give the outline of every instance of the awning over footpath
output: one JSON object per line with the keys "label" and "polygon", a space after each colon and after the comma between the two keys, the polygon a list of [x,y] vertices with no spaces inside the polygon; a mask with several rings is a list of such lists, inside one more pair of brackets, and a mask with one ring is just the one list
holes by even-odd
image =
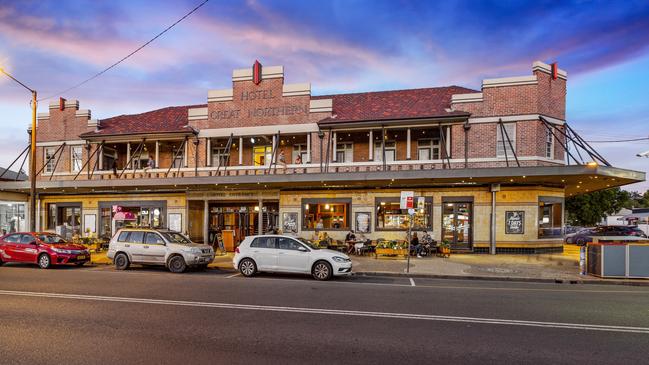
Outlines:
{"label": "awning over footpath", "polygon": [[[76,180],[52,180],[38,181],[37,189],[39,193],[55,194],[76,193],[115,193],[132,192],[136,193],[165,191],[232,190],[259,189],[261,185],[266,189],[291,190],[386,188],[394,189],[408,188],[476,187],[497,184],[504,186],[545,186],[565,189],[566,197],[644,181],[646,177],[644,172],[597,165],[566,165],[560,166],[515,167],[489,168],[382,171],[361,172],[285,173],[272,174],[153,178],[88,180],[81,176]],[[22,182],[0,182],[0,191],[29,193],[29,181]]]}

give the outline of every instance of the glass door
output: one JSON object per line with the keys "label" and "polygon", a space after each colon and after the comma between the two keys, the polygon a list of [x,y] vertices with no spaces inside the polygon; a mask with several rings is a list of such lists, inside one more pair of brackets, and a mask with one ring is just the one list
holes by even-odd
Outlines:
{"label": "glass door", "polygon": [[443,241],[450,242],[452,249],[470,249],[472,246],[472,229],[471,225],[472,217],[472,203],[468,202],[450,202],[443,205],[442,224],[442,237]]}

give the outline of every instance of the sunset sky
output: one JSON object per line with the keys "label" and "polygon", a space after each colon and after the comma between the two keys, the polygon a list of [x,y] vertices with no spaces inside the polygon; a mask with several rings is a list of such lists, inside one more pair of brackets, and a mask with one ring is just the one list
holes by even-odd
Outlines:
{"label": "sunset sky", "polygon": [[[203,0],[170,1],[4,1],[0,1],[0,65],[45,97],[54,95],[79,100],[81,109],[91,109],[93,118],[99,119],[122,114],[137,113],[166,106],[205,103],[208,89],[229,88],[232,69],[248,67],[257,59],[265,65],[284,65],[287,83],[311,82],[313,95],[323,94],[453,85],[479,89],[483,78],[530,75],[532,61],[556,62],[568,72],[567,120],[585,139],[597,141],[649,137],[649,1],[371,1],[211,1],[159,39],[122,64],[88,84],[62,95],[57,93],[89,77],[131,52],[200,3]],[[0,166],[7,166],[27,144],[26,130],[30,121],[29,93],[4,77],[0,77]],[[638,158],[635,154],[649,150],[649,140],[630,143],[597,143],[593,145],[616,166],[643,171],[649,170],[649,158]],[[631,190],[646,191],[648,182],[627,187]],[[39,112],[47,112],[47,99],[39,105]]]}

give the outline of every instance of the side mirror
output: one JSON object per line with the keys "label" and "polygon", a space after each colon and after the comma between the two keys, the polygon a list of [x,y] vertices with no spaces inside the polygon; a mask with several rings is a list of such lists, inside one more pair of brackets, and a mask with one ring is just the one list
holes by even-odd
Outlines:
{"label": "side mirror", "polygon": [[298,249],[298,251],[304,252],[308,252],[307,248],[303,247],[304,246],[299,246]]}

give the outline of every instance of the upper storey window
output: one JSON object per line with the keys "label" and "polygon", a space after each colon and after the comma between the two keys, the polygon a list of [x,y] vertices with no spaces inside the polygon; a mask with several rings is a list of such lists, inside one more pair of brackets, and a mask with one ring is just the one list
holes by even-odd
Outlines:
{"label": "upper storey window", "polygon": [[440,158],[440,142],[438,138],[434,138],[432,139],[420,139],[417,141],[418,147],[418,160],[435,160]]}
{"label": "upper storey window", "polygon": [[44,172],[47,173],[53,173],[54,171],[55,160],[53,157],[55,152],[55,148],[53,147],[46,147],[44,150],[44,158],[46,162],[46,164]]}
{"label": "upper storey window", "polygon": [[501,126],[505,127],[502,129],[500,125],[496,125],[497,131],[497,157],[513,157],[516,149],[516,123],[508,123]]}
{"label": "upper storey window", "polygon": [[83,164],[82,159],[82,146],[72,146],[71,149],[71,167],[73,172],[80,172]]}
{"label": "upper storey window", "polygon": [[[391,162],[396,160],[396,145],[395,141],[385,141],[385,162]],[[375,143],[374,154],[374,161],[383,161],[383,156],[382,145],[380,141]]]}
{"label": "upper storey window", "polygon": [[336,162],[342,162],[340,163],[349,162],[353,162],[353,143],[349,143],[339,142],[336,146]]}
{"label": "upper storey window", "polygon": [[547,131],[546,129],[545,149],[545,157],[548,158],[553,158],[554,154],[554,150],[553,141],[554,141],[552,133],[549,129]]}

